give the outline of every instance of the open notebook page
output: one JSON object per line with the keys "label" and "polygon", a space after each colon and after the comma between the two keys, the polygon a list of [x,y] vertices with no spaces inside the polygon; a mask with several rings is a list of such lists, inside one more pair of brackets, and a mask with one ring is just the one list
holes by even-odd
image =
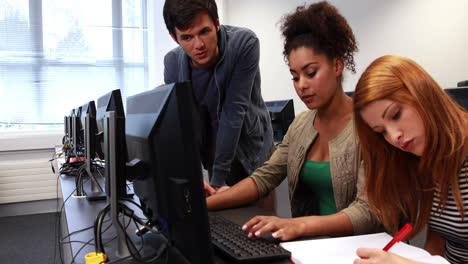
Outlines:
{"label": "open notebook page", "polygon": [[[378,233],[374,234],[334,238],[299,241],[281,243],[282,246],[291,252],[294,260],[296,260],[297,264],[322,263],[332,264],[336,263],[345,264],[347,263],[352,264],[357,257],[356,250],[361,247],[370,248],[383,248],[393,237],[386,233]],[[404,257],[418,261],[418,260],[426,263],[449,264],[446,260],[439,256],[431,256],[428,252],[423,249],[401,242],[394,245],[389,251]]]}

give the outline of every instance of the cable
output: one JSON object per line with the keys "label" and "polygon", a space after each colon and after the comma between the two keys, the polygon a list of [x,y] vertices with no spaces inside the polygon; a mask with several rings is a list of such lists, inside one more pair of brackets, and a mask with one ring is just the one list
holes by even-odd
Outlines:
{"label": "cable", "polygon": [[81,251],[95,239],[93,238],[91,238],[91,239],[84,243],[84,245],[76,252],[71,261],[70,264],[73,264],[74,263],[76,258]]}
{"label": "cable", "polygon": [[[122,235],[124,235],[125,239],[126,245],[132,257],[136,260],[143,263],[151,263],[162,256],[166,252],[168,248],[168,244],[164,244],[160,246],[155,255],[150,257],[142,257],[140,254],[141,249],[137,250],[133,242],[125,230],[129,227],[128,226],[124,229],[119,221],[117,224],[116,230]],[[95,221],[95,247],[96,253],[105,253],[104,248],[101,237],[102,221],[105,216],[110,210],[110,206],[109,204],[99,212],[97,217]],[[147,227],[145,228],[151,229],[142,220],[134,215],[134,211],[127,207],[123,202],[119,201],[118,206],[118,211],[128,217],[129,217],[129,224],[132,219],[137,227],[138,227],[137,221],[141,225]]]}
{"label": "cable", "polygon": [[96,241],[95,246],[95,252],[98,253],[104,253],[103,248],[100,237],[102,220],[103,217],[107,212],[110,208],[110,204],[107,204],[98,214],[95,220],[94,227],[93,232],[94,230],[94,237]]}
{"label": "cable", "polygon": [[[61,238],[61,242],[66,243],[64,242],[63,241],[63,240],[79,233],[94,228],[94,225],[87,227],[80,230],[74,231],[65,236]],[[110,220],[109,218],[107,221],[106,219],[103,223],[109,222]]]}
{"label": "cable", "polygon": [[[70,264],[72,264],[74,263],[76,258],[79,254],[85,247],[89,245],[94,245],[91,242],[96,238],[92,238],[86,242],[81,241],[77,241],[75,242],[83,243],[82,247],[76,252],[71,261]],[[112,225],[113,224],[109,224],[104,230],[103,233],[107,231]],[[115,237],[108,241],[106,243],[111,241],[117,237],[116,235]]]}
{"label": "cable", "polygon": [[[76,240],[64,241],[63,240],[71,236],[76,234],[87,230],[93,228],[93,226],[90,226],[90,227],[75,231],[66,236],[61,239],[63,241],[59,242],[63,244],[79,243],[83,244],[88,242],[80,241]],[[112,225],[112,223],[111,223],[103,230],[103,234],[104,233],[108,230],[109,230]],[[106,244],[112,241],[118,237],[116,236],[114,236],[114,237],[103,243]],[[110,221],[110,219],[106,220],[105,219],[104,223]],[[96,245],[93,243],[88,243],[88,245]]]}
{"label": "cable", "polygon": [[59,170],[59,174],[61,174],[71,176],[76,176],[76,174],[78,170],[84,162],[76,162],[72,163],[66,162],[65,163],[64,162]]}
{"label": "cable", "polygon": [[55,169],[53,165],[53,161],[56,160],[64,154],[63,152],[58,152],[60,153],[55,153],[53,154],[51,159],[49,159],[49,162],[51,166],[51,171],[52,169],[53,174],[55,174]]}
{"label": "cable", "polygon": [[77,241],[72,240],[68,241],[64,241],[59,243],[66,244],[78,243],[90,245],[94,245],[94,243],[90,243],[82,241]]}
{"label": "cable", "polygon": [[[66,203],[71,196],[72,196],[76,189],[74,190],[73,190],[67,198],[63,201],[61,209],[58,212],[58,226],[56,232],[58,236],[58,237],[60,241],[61,235],[61,216],[64,209]],[[58,243],[59,248],[59,252],[60,260],[62,264],[64,263],[62,252],[62,244],[60,243]],[[54,264],[55,262],[55,252],[54,254]],[[60,177],[60,174],[57,176]],[[58,188],[57,191],[58,193]]]}
{"label": "cable", "polygon": [[[156,253],[153,257],[147,257],[145,258],[141,257],[140,252],[141,249],[136,251],[137,254],[133,254],[131,250],[129,250],[133,258],[140,262],[147,263],[151,263],[158,259],[159,258],[167,251],[168,245],[169,244],[163,244],[158,249]],[[150,228],[139,218],[134,215],[134,211],[128,208],[125,204],[121,203],[119,204],[124,208],[122,209],[126,209],[130,212],[124,212],[127,216],[134,220],[135,225],[138,227],[137,222],[141,225],[147,227],[145,228]],[[131,239],[128,235],[126,231],[122,229],[121,231],[125,233],[127,247],[130,248],[132,245],[133,249],[135,247],[132,240]],[[118,223],[120,227],[121,228],[122,228],[120,224],[121,223]]]}
{"label": "cable", "polygon": [[[60,217],[59,206],[59,182],[60,174],[57,175],[56,188],[56,209],[57,213],[54,225],[55,234],[57,234],[54,237],[54,244],[53,242],[54,248],[54,260],[53,258],[54,264],[56,263],[57,246],[58,246],[60,250],[60,247],[57,242],[57,239],[60,235],[57,228],[61,228],[57,226]],[[61,253],[60,251],[61,263],[63,264],[63,262]]]}
{"label": "cable", "polygon": [[77,187],[77,192],[76,196],[80,196],[84,197],[88,196],[85,190],[84,189],[84,183],[83,179],[88,178],[86,179],[91,179],[94,183],[98,184],[99,189],[102,190],[104,189],[97,181],[96,177],[92,174],[94,172],[92,171],[97,171],[101,177],[103,177],[101,172],[100,169],[104,169],[105,168],[101,164],[91,161],[90,164],[90,171],[87,170],[87,164],[85,163],[79,168],[75,182],[75,184]]}
{"label": "cable", "polygon": [[[88,180],[84,181],[85,178],[89,180],[90,179],[97,183],[98,184],[96,179],[94,175],[90,175],[88,172],[86,163],[83,163],[79,168],[75,179],[76,193],[76,197],[84,197],[88,196],[85,190],[84,189],[84,183]],[[102,177],[102,173],[98,170],[102,167],[101,166],[100,164],[90,163],[91,168],[90,169],[92,174],[92,171],[97,171]],[[103,189],[102,186],[99,185],[100,189]]]}
{"label": "cable", "polygon": [[[164,262],[167,263],[169,253],[166,246],[165,248],[164,245],[162,247],[158,249],[158,251],[153,258],[147,261],[148,262],[150,263],[154,261],[160,257],[165,251],[166,254],[166,258]],[[141,252],[144,248],[144,240],[142,236],[140,236],[141,244],[141,246],[139,250],[137,251]],[[133,218],[135,226],[138,226],[134,219]],[[160,233],[159,231],[158,233]]]}
{"label": "cable", "polygon": [[81,165],[78,170],[77,177],[75,179],[76,192],[76,196],[80,197],[83,196],[82,190],[83,186],[82,187],[83,183],[81,179],[82,177],[81,178],[83,167],[86,165]]}

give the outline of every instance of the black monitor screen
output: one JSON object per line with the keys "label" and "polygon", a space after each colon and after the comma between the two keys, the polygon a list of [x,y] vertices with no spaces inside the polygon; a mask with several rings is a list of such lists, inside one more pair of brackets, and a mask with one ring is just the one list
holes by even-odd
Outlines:
{"label": "black monitor screen", "polygon": [[94,101],[90,101],[82,106],[81,121],[82,125],[84,129],[84,138],[85,154],[86,158],[91,159],[91,160],[95,158],[97,153],[102,153],[101,145],[99,141],[97,129],[96,116],[96,107]]}
{"label": "black monitor screen", "polygon": [[[212,253],[205,196],[204,196],[199,149],[199,141],[200,122],[197,108],[194,102],[190,83],[178,83],[156,88],[127,98],[126,135],[128,149],[129,161],[133,166],[127,169],[128,176],[133,179],[134,192],[140,199],[142,206],[153,223],[157,224],[179,252],[181,257],[187,260],[187,263],[211,263]],[[168,263],[177,263],[177,261],[168,259]]]}
{"label": "black monitor screen", "polygon": [[459,104],[466,109],[468,109],[468,87],[463,87],[459,88],[450,88],[444,90]]}
{"label": "black monitor screen", "polygon": [[81,124],[81,106],[72,110],[72,114],[71,121],[72,119],[72,124],[71,128],[72,128],[71,138],[70,138],[73,143],[73,147],[78,155],[82,155],[80,154],[83,148],[84,142],[84,136],[83,127]]}
{"label": "black monitor screen", "polygon": [[76,116],[78,116],[76,117],[81,118],[82,106],[77,107],[74,111],[75,115]]}
{"label": "black monitor screen", "polygon": [[271,121],[273,130],[274,142],[281,142],[288,129],[290,124],[291,124],[295,117],[295,113],[294,108],[293,101],[294,100],[291,99],[287,100],[269,101],[265,102],[267,107],[270,114]]}
{"label": "black monitor screen", "polygon": [[90,102],[85,104],[81,106],[81,121],[83,128],[85,125],[85,118],[88,113],[90,116],[95,118],[96,116],[96,107],[94,101],[90,101]]}
{"label": "black monitor screen", "polygon": [[98,98],[97,103],[97,107],[96,118],[98,122],[98,128],[99,132],[103,132],[103,122],[106,112],[111,111],[115,111],[117,116],[124,117],[124,110],[121,93],[119,89],[116,89]]}
{"label": "black monitor screen", "polygon": [[[98,136],[97,140],[102,148],[99,149],[104,149],[104,119],[107,111],[114,111],[117,117],[124,118],[124,109],[122,101],[121,93],[119,89],[116,89],[98,98],[97,103],[96,116],[97,132]],[[97,152],[98,156],[102,159],[105,159],[103,152]]]}

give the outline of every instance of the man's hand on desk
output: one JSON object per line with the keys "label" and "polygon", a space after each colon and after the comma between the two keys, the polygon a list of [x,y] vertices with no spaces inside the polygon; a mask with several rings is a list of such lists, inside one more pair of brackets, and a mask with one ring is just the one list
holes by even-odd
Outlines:
{"label": "man's hand on desk", "polygon": [[216,189],[216,193],[219,193],[229,189],[230,187],[226,185],[227,186],[218,187],[220,188],[214,188]]}
{"label": "man's hand on desk", "polygon": [[230,188],[230,187],[226,185],[226,186],[219,187],[215,186],[211,186],[205,179],[203,179],[205,194],[205,196],[209,196],[214,194],[222,192]]}
{"label": "man's hand on desk", "polygon": [[204,179],[203,179],[205,194],[205,196],[209,196],[215,194],[217,192],[215,188],[214,188]]}
{"label": "man's hand on desk", "polygon": [[242,228],[245,231],[249,230],[248,237],[259,237],[263,236],[266,232],[272,232],[273,238],[279,239],[283,241],[290,240],[298,237],[304,234],[305,224],[301,220],[297,218],[287,219],[281,218],[274,216],[256,216],[247,222]]}

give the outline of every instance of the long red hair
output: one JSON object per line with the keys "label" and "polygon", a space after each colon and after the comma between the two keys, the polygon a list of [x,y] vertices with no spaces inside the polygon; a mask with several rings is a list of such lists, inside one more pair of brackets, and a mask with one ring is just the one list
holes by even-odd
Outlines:
{"label": "long red hair", "polygon": [[[445,204],[447,199],[449,186],[452,187],[457,205],[464,216],[464,210],[458,182],[460,167],[466,156],[467,136],[467,114],[466,110],[456,103],[432,78],[425,70],[414,61],[404,57],[393,55],[387,55],[377,59],[368,66],[358,82],[354,95],[354,111],[356,128],[362,147],[366,178],[365,190],[368,196],[370,208],[389,232],[397,232],[402,217],[410,220],[415,228],[412,234],[417,234],[427,222],[430,215],[434,190],[440,191],[441,197],[441,209]],[[376,133],[365,123],[359,112],[370,103],[381,99],[387,99],[413,106],[419,113],[423,121],[426,137],[425,148],[421,157],[399,150],[388,143],[381,134]]]}

